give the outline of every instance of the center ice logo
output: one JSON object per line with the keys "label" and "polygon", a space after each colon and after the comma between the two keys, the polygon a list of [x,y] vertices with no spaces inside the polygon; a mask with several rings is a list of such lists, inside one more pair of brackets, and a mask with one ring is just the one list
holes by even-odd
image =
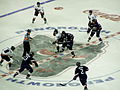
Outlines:
{"label": "center ice logo", "polygon": [[[35,58],[38,62],[39,63],[39,67],[35,68],[34,67],[34,71],[32,75],[34,76],[45,77],[56,75],[58,74],[67,68],[71,66],[75,66],[75,63],[79,61],[83,64],[87,63],[88,62],[93,60],[104,52],[103,48],[107,45],[104,43],[98,43],[89,45],[89,44],[84,47],[83,48],[84,44],[80,43],[81,44],[75,44],[73,48],[75,52],[76,56],[75,58],[71,58],[71,54],[67,51],[58,54],[54,53],[56,51],[55,44],[54,46],[51,42],[55,41],[51,38],[43,35],[38,35],[34,37],[33,40],[30,41],[31,51],[35,52]],[[9,69],[14,70],[18,68],[19,68],[22,61],[23,45],[22,43],[21,45],[17,46],[15,52],[14,57],[14,61],[12,67]],[[26,71],[25,71],[21,74],[25,74],[28,72]]]}

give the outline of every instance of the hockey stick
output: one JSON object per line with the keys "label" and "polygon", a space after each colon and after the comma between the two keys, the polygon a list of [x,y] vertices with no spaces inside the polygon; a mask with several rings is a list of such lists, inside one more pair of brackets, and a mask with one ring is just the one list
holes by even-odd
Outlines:
{"label": "hockey stick", "polygon": [[65,86],[71,82],[73,81],[73,79],[71,80],[66,83],[62,84],[60,83],[61,86]]}

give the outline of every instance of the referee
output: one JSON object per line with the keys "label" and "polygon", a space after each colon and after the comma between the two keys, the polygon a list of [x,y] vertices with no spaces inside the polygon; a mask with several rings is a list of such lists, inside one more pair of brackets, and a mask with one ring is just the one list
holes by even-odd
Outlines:
{"label": "referee", "polygon": [[23,44],[23,48],[24,48],[22,57],[26,56],[26,52],[28,55],[30,52],[30,42],[29,44],[30,39],[32,39],[30,36],[31,31],[32,30],[28,29],[26,35],[25,33]]}

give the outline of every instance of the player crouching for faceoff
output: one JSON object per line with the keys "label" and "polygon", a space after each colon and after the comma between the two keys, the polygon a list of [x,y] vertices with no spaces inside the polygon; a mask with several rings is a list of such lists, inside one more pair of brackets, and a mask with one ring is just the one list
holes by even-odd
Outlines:
{"label": "player crouching for faceoff", "polygon": [[77,68],[75,70],[75,77],[74,75],[73,80],[76,80],[78,76],[81,83],[84,87],[84,90],[88,90],[87,85],[87,76],[86,71],[90,70],[87,68],[89,67],[83,66],[82,67],[80,62],[77,62],[76,64]]}
{"label": "player crouching for faceoff", "polygon": [[[57,48],[57,52],[63,52],[65,49],[66,46],[68,50],[69,49],[71,51],[72,57],[73,59],[75,56],[74,51],[72,49],[73,45],[73,41],[74,37],[72,34],[68,33],[67,33],[64,31],[61,32],[63,33],[58,32],[58,31],[56,28],[53,33],[53,36],[57,37],[56,38],[56,40],[52,43],[55,44],[56,44]],[[61,46],[61,51],[60,49]]]}
{"label": "player crouching for faceoff", "polygon": [[59,53],[61,48],[59,47],[61,47],[63,43],[63,39],[61,38],[61,34],[56,28],[53,33],[53,36],[55,36],[55,41],[52,43],[57,45],[56,46],[57,52],[55,53]]}
{"label": "player crouching for faceoff", "polygon": [[74,38],[73,34],[69,33],[67,33],[64,31],[62,31],[61,36],[61,38],[63,38],[62,51],[62,53],[65,49],[66,46],[68,50],[69,49],[71,51],[72,57],[73,59],[75,56],[75,54],[72,48],[73,48],[73,46],[74,40],[73,42]]}
{"label": "player crouching for faceoff", "polygon": [[24,71],[24,69],[25,69],[29,70],[28,75],[27,73],[26,79],[32,79],[30,78],[32,71],[33,73],[33,70],[31,66],[29,65],[32,65],[34,63],[37,68],[38,66],[38,65],[34,58],[33,59],[34,53],[33,52],[29,52],[31,53],[29,54],[24,57],[22,62],[21,65],[20,70],[19,68],[18,72],[16,72],[13,76],[14,78],[20,73]]}
{"label": "player crouching for faceoff", "polygon": [[91,27],[90,25],[92,31],[91,32],[90,37],[88,39],[88,43],[94,35],[96,32],[96,37],[100,40],[98,41],[102,41],[101,36],[100,38],[100,33],[102,28],[100,24],[98,23],[96,19],[93,19],[91,25],[90,23]]}
{"label": "player crouching for faceoff", "polygon": [[42,6],[41,7],[40,2],[37,2],[37,5],[34,6],[35,11],[34,16],[33,20],[32,18],[32,23],[34,23],[36,19],[36,17],[40,14],[41,14],[41,18],[44,20],[44,24],[48,23],[47,22],[47,20],[44,16],[44,10]]}
{"label": "player crouching for faceoff", "polygon": [[5,60],[9,63],[8,64],[10,68],[13,61],[12,56],[13,58],[13,52],[15,49],[14,45],[13,47],[12,45],[11,48],[8,47],[2,50],[1,54],[1,58],[0,65],[2,66],[3,61]]}

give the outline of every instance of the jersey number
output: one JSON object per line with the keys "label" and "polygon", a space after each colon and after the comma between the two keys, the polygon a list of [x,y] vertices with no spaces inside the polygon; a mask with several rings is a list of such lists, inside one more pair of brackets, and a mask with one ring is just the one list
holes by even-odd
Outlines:
{"label": "jersey number", "polygon": [[84,74],[83,68],[80,68],[81,72],[81,74]]}
{"label": "jersey number", "polygon": [[26,61],[29,57],[29,55],[27,55],[24,57],[24,61]]}

